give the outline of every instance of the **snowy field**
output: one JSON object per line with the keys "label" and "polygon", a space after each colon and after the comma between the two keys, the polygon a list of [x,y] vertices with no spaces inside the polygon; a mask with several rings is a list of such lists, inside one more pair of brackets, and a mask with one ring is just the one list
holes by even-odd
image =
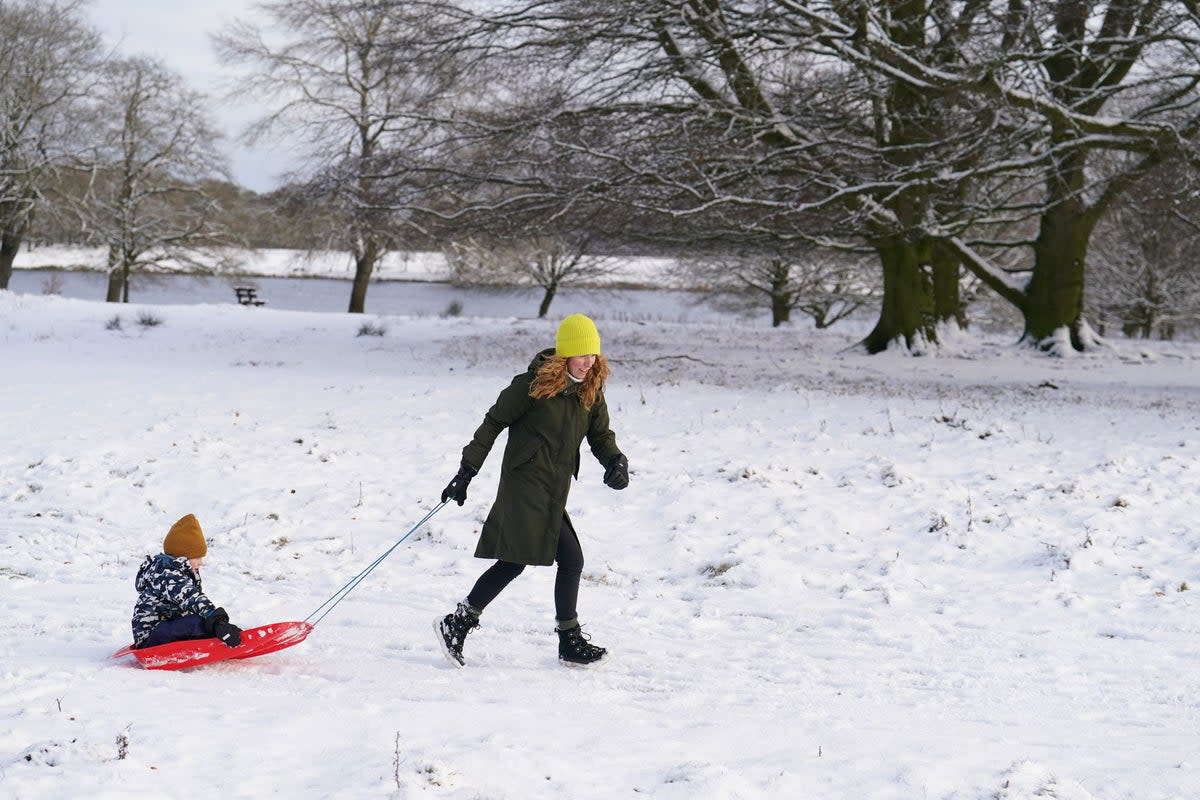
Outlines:
{"label": "snowy field", "polygon": [[[325,277],[352,278],[354,273],[353,261],[346,252],[322,251],[314,252],[278,249],[260,249],[249,251],[234,250],[224,251],[244,274],[289,277]],[[106,266],[106,249],[102,247],[82,247],[53,244],[27,247],[19,252],[13,267],[19,271],[46,268],[104,272]],[[450,274],[444,258],[440,253],[388,252],[376,268],[376,274],[383,278],[419,280],[444,279]]]}
{"label": "snowy field", "polygon": [[[307,251],[263,248],[250,250],[232,249],[221,251],[238,273],[244,276],[271,277],[309,277],[351,279],[355,271],[353,259],[344,251]],[[46,245],[25,248],[19,252],[14,263],[16,270],[55,269],[105,271],[107,250],[101,247],[82,247],[63,245]],[[374,277],[384,280],[407,280],[411,281],[446,280],[451,272],[444,255],[439,252],[407,251],[389,251],[382,256],[374,271]],[[674,265],[673,259],[645,257],[616,260],[604,258],[601,263],[610,264],[618,274],[613,276],[619,280],[660,284]],[[163,265],[168,271],[179,271],[179,265],[169,260]]]}
{"label": "snowy field", "polygon": [[[234,274],[135,273],[131,279],[131,302],[161,305],[204,303],[231,304],[236,302],[235,286],[251,286],[271,309],[346,312],[354,266],[344,253],[279,250],[235,251],[241,272]],[[465,316],[535,316],[544,293],[539,287],[449,287],[449,270],[441,254],[424,252],[392,252],[384,255],[367,290],[366,312],[415,316],[444,316],[453,308]],[[605,309],[613,317],[629,321],[716,322],[732,315],[712,308],[695,293],[672,288],[674,261],[660,258],[634,258],[615,262],[604,286],[558,288],[552,312],[563,306]],[[8,289],[18,294],[38,294],[101,301],[106,297],[105,252],[100,248],[45,246],[20,251]],[[630,286],[659,287],[653,292],[621,288]],[[756,316],[769,322],[769,310],[764,307]]]}
{"label": "snowy field", "polygon": [[[863,356],[846,349],[863,330],[772,329],[762,323],[635,321],[613,310],[555,306],[554,321],[515,316],[347,315],[216,304],[122,305],[0,291],[0,408],[0,796],[7,798],[579,798],[919,800],[1192,800],[1200,796],[1200,345],[1115,342],[1111,351],[1067,359],[1039,357],[992,336],[963,337],[937,357]],[[499,473],[498,449],[472,485],[466,507],[448,506],[399,548],[297,647],[255,659],[169,673],[107,657],[128,641],[135,569],[182,513],[195,512],[210,538],[204,588],[242,627],[306,617],[435,506],[466,442],[496,393],[552,338],[556,319],[574,310],[596,313],[614,371],[608,395],[618,441],[631,460],[630,488],[613,493],[588,455],[569,503],[586,553],[580,619],[611,657],[591,670],[557,664],[549,568],[529,569],[489,609],[466,645],[467,669],[450,669],[436,648],[430,623],[461,599],[485,564],[471,555]],[[365,322],[386,332],[358,336]]]}
{"label": "snowy field", "polygon": [[[228,305],[238,302],[234,287],[249,284],[272,310],[346,312],[352,284],[346,278],[291,277],[225,278],[178,275],[149,277],[140,275],[135,277],[130,301],[141,304],[166,305],[203,303]],[[535,316],[544,293],[536,288],[453,287],[437,281],[382,280],[370,283],[365,306],[369,314],[401,314],[407,316],[445,316],[455,307],[464,316]],[[563,307],[601,308],[611,317],[624,320],[682,322],[714,322],[733,317],[730,313],[716,311],[693,292],[565,287],[559,291],[551,308],[551,316]],[[15,271],[9,289],[18,294],[51,294],[68,298],[101,301],[106,297],[107,276],[95,271],[61,272],[37,269]],[[769,323],[769,310],[764,307],[757,316]]]}

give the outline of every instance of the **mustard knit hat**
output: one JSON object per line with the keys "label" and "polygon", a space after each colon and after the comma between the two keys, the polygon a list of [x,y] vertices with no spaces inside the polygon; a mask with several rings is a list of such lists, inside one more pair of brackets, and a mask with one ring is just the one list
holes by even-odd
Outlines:
{"label": "mustard knit hat", "polygon": [[200,525],[196,517],[192,514],[188,514],[175,522],[164,539],[163,546],[163,552],[172,557],[203,558],[207,552],[207,545]]}
{"label": "mustard knit hat", "polygon": [[566,317],[559,325],[556,336],[556,355],[566,358],[577,356],[601,354],[601,340],[595,324],[589,317],[577,313]]}

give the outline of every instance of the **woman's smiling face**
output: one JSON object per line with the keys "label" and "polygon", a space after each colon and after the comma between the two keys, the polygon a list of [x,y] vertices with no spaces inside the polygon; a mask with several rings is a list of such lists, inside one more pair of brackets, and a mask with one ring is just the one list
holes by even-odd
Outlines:
{"label": "woman's smiling face", "polygon": [[596,355],[592,354],[590,355],[576,356],[567,358],[567,370],[570,375],[577,380],[583,380],[594,364],[596,360]]}

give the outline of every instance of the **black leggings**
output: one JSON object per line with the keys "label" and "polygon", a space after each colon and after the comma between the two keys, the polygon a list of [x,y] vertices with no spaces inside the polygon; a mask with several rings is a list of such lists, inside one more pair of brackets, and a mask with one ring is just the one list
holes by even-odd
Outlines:
{"label": "black leggings", "polygon": [[[555,560],[557,564],[554,593],[556,619],[563,622],[577,619],[577,601],[582,570],[584,563],[583,554],[575,531],[564,516],[560,530]],[[518,576],[523,572],[525,565],[498,560],[480,576],[467,598],[467,602],[473,607],[481,611],[489,604]]]}

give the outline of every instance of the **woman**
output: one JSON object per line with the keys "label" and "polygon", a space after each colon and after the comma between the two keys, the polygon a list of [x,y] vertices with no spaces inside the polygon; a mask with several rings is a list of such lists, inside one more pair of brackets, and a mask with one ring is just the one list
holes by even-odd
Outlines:
{"label": "woman", "polygon": [[464,666],[463,645],[467,633],[478,626],[481,613],[527,565],[557,565],[554,594],[560,661],[570,664],[588,664],[600,660],[607,651],[590,643],[580,629],[576,607],[584,554],[565,508],[572,476],[578,477],[581,441],[586,437],[593,455],[605,466],[604,484],[619,491],[628,485],[628,461],[617,447],[602,389],[610,373],[593,320],[579,313],[565,318],[557,329],[555,347],[536,354],[527,371],[516,376],[500,394],[463,452],[460,469],[442,493],[442,502],[465,503],[468,484],[482,466],[498,434],[508,428],[497,495],[481,533],[474,556],[496,561],[481,576],[455,611],[434,622],[447,658],[458,667]]}

